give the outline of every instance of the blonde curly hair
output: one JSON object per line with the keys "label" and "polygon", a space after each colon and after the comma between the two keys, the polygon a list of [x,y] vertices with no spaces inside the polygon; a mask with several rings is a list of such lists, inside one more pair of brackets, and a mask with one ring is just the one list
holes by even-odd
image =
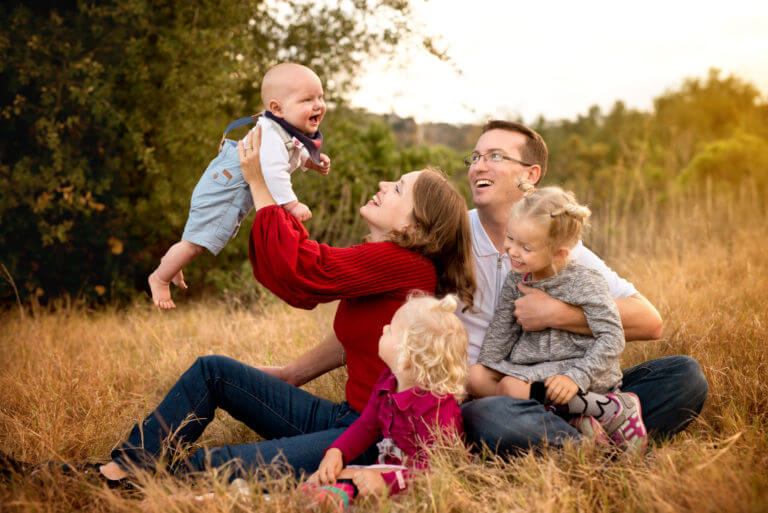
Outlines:
{"label": "blonde curly hair", "polygon": [[465,387],[468,375],[468,366],[467,353],[468,337],[465,327],[454,313],[458,305],[457,296],[450,294],[441,299],[419,294],[412,294],[395,315],[401,316],[404,328],[401,341],[398,345],[398,367],[402,369],[406,363],[410,365],[416,384],[421,388],[438,396],[450,394],[460,401],[465,395]]}

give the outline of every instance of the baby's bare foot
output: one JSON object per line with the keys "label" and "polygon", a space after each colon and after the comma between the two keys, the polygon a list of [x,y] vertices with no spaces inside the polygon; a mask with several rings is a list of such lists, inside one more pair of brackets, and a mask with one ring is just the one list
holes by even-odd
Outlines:
{"label": "baby's bare foot", "polygon": [[182,271],[179,271],[176,276],[172,278],[171,282],[178,287],[179,287],[185,291],[188,287],[184,280],[183,273]]}
{"label": "baby's bare foot", "polygon": [[162,280],[155,271],[149,276],[148,281],[150,288],[153,301],[156,306],[161,309],[174,309],[175,305],[171,298],[170,293],[169,282]]}

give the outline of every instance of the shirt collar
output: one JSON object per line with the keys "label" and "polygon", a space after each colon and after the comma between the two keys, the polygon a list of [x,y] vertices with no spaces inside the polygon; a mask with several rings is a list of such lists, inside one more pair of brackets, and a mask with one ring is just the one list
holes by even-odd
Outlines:
{"label": "shirt collar", "polygon": [[476,208],[469,211],[468,213],[471,227],[471,232],[473,240],[473,247],[477,256],[498,256],[499,253],[490,239],[481,223],[477,209]]}
{"label": "shirt collar", "polygon": [[397,381],[391,370],[387,370],[388,376],[380,383],[380,394],[385,393],[391,396],[393,402],[399,410],[404,411],[409,410],[418,402],[431,394],[415,386],[401,392],[396,392],[397,388]]}
{"label": "shirt collar", "polygon": [[283,119],[275,116],[268,110],[264,112],[264,116],[281,126],[292,138],[295,144],[300,143],[306,148],[309,153],[312,160],[317,164],[321,164],[320,149],[323,139],[322,135],[319,129],[313,134],[305,134]]}

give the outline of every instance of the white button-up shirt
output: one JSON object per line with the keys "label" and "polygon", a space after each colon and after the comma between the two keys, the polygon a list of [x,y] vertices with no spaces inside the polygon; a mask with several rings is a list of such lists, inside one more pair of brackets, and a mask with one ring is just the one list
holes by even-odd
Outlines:
{"label": "white button-up shirt", "polygon": [[[260,150],[260,160],[262,172],[268,189],[277,204],[282,205],[297,200],[291,184],[290,176],[293,171],[304,164],[309,155],[307,149],[296,139],[286,134],[278,124],[262,115],[258,121],[258,125],[262,127],[262,136]],[[295,144],[297,151],[288,151],[288,144]]]}

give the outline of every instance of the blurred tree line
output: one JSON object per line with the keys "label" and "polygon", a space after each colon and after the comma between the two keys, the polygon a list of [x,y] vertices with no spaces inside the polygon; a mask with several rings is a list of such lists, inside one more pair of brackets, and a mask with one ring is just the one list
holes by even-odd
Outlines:
{"label": "blurred tree line", "polygon": [[740,205],[753,205],[759,210],[749,214],[763,218],[768,217],[768,103],[755,86],[735,76],[723,76],[717,69],[711,69],[706,77],[686,79],[680,87],[655,98],[651,112],[630,109],[618,100],[606,114],[595,105],[576,119],[553,123],[540,119],[535,126],[548,142],[551,158],[546,183],[559,184],[576,192],[578,198],[590,205],[596,214],[585,241],[603,255],[627,248],[637,224],[656,225],[668,223],[669,207],[677,205],[711,205],[715,195],[731,210]]}
{"label": "blurred tree line", "polygon": [[543,135],[549,146],[551,158],[547,182],[560,184],[577,191],[584,200],[599,208],[610,204],[630,208],[645,195],[667,198],[682,190],[696,188],[708,182],[721,190],[748,181],[764,191],[768,184],[768,105],[756,87],[734,76],[722,77],[718,70],[712,68],[706,78],[687,78],[679,89],[670,91],[656,98],[651,113],[630,109],[618,100],[609,112],[604,113],[595,105],[577,119],[552,123],[541,119],[533,126]]}
{"label": "blurred tree line", "polygon": [[[260,110],[259,87],[262,73],[277,62],[291,60],[311,66],[323,80],[330,106],[323,124],[326,151],[332,158],[332,172],[327,178],[308,172],[292,179],[298,195],[315,213],[307,228],[318,240],[343,244],[358,241],[365,231],[357,210],[375,190],[377,182],[429,164],[441,167],[467,192],[461,157],[472,149],[429,144],[401,145],[387,118],[349,109],[343,101],[360,66],[370,55],[396,51],[400,45],[419,43],[434,51],[433,42],[408,28],[409,4],[404,0],[351,0],[324,6],[305,0],[160,1],[124,0],[117,2],[7,2],[0,6],[0,125],[0,302],[15,301],[12,279],[23,302],[32,298],[43,302],[64,294],[97,303],[129,299],[147,286],[145,280],[167,248],[181,236],[192,190],[207,163],[216,153],[221,132],[229,121]],[[726,187],[747,181],[764,190],[768,184],[768,106],[754,86],[714,71],[704,79],[693,79],[656,99],[652,113],[629,109],[618,101],[608,114],[595,107],[578,119],[554,122],[541,119],[533,126],[546,138],[552,155],[547,182],[566,185],[595,207],[628,209],[641,200],[670,197],[675,191],[703,183]],[[237,236],[217,258],[207,255],[185,270],[193,290],[217,290],[236,302],[249,302],[261,295],[247,262],[248,218]]]}

